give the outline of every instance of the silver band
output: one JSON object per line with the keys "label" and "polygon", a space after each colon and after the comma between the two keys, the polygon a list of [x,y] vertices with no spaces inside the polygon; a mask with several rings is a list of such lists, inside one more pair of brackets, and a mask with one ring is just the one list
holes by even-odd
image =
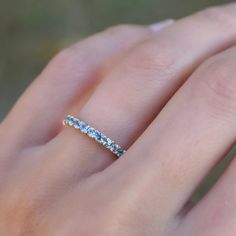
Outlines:
{"label": "silver band", "polygon": [[101,132],[97,130],[81,120],[70,115],[68,115],[63,121],[63,125],[69,127],[75,128],[75,129],[80,131],[96,141],[101,144],[106,148],[109,150],[118,157],[121,157],[126,151],[117,144],[114,141],[107,137]]}

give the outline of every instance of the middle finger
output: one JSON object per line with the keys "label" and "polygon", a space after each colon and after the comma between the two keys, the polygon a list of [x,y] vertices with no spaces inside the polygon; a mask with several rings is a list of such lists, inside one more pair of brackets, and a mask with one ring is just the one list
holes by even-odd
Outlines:
{"label": "middle finger", "polygon": [[[236,19],[234,16],[236,12],[236,7],[230,5],[228,6],[211,8],[181,20],[160,32],[150,40],[148,40],[136,49],[110,74],[105,79],[82,109],[79,112],[79,117],[118,142],[123,147],[128,148],[152,121],[170,97],[201,62],[213,54],[233,44],[236,40]],[[106,167],[114,160],[111,154],[78,133],[71,130],[66,129],[56,138],[54,148],[59,148],[60,158],[68,161],[68,157],[72,159],[80,157],[83,162],[83,171],[87,172],[87,169],[97,171]],[[221,33],[223,28],[226,33]]]}

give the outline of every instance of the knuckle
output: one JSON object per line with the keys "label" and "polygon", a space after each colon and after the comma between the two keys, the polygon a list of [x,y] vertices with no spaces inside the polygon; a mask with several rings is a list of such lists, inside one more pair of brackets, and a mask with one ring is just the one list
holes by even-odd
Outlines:
{"label": "knuckle", "polygon": [[115,33],[125,32],[129,32],[132,27],[128,25],[124,24],[119,24],[121,25],[117,25],[109,27],[105,30],[105,31],[112,34],[114,33],[117,34]]}
{"label": "knuckle", "polygon": [[234,65],[234,60],[229,59],[224,57],[216,57],[218,58],[213,58],[207,61],[203,66],[203,79],[201,79],[207,89],[208,98],[212,105],[222,112],[222,110],[225,112],[236,113],[236,96],[235,92],[236,86],[236,69]]}
{"label": "knuckle", "polygon": [[122,44],[124,43],[131,42],[131,43],[138,42],[141,40],[144,40],[148,38],[151,33],[147,28],[139,26],[124,24],[125,25],[119,25],[111,27],[102,32],[102,35],[112,40],[116,37],[116,41]]}
{"label": "knuckle", "polygon": [[49,64],[47,68],[47,69],[50,68],[50,69],[53,68],[63,68],[62,66],[66,67],[65,66],[69,63],[67,62],[71,62],[73,60],[74,56],[73,50],[72,50],[68,48],[66,49],[64,49],[58,53],[57,54],[52,60]]}
{"label": "knuckle", "polygon": [[68,63],[70,63],[75,60],[76,55],[74,47],[68,47],[70,48],[66,48],[61,51],[53,58],[52,63],[57,65],[59,66],[64,65]]}
{"label": "knuckle", "polygon": [[119,24],[121,25],[111,26],[113,27],[109,27],[104,31],[107,33],[113,35],[121,34],[124,35],[129,35],[136,34],[141,32],[144,33],[142,32],[146,32],[148,31],[144,29],[146,28],[131,25],[125,24]]}
{"label": "knuckle", "polygon": [[[75,45],[62,50],[55,56],[46,68],[47,73],[49,70],[54,76],[54,72],[58,77],[58,68],[60,71],[62,76],[67,76],[73,72],[78,75],[86,72],[89,71],[90,67],[90,60],[89,55],[91,55],[91,50],[85,46],[80,42]],[[79,66],[80,64],[79,69],[78,68],[78,64]]]}
{"label": "knuckle", "polygon": [[[163,45],[163,48],[159,43],[159,45],[155,42],[147,42],[140,46],[135,52],[129,59],[127,65],[128,69],[132,71],[133,70],[134,75],[140,75],[136,78],[145,78],[145,82],[160,82],[167,79],[172,77],[172,76],[176,70],[175,62],[173,53],[170,48]],[[158,74],[158,81],[156,75]]]}

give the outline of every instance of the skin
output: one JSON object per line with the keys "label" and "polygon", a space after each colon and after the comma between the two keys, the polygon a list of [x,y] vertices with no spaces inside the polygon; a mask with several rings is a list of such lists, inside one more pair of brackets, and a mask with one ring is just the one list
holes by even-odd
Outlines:
{"label": "skin", "polygon": [[[167,25],[162,29],[128,25],[117,26],[84,40],[59,53],[26,91],[0,126],[0,235],[13,236],[92,236],[173,236],[236,236],[236,198],[235,175],[236,164],[234,160],[217,183],[197,205],[189,207],[190,197],[199,184],[217,162],[222,159],[234,144],[236,136],[236,97],[235,92],[236,78],[236,3],[224,6],[213,7]],[[124,157],[117,160],[113,155],[92,140],[72,129],[63,129],[60,121],[69,113],[75,114],[106,134],[128,150]]]}

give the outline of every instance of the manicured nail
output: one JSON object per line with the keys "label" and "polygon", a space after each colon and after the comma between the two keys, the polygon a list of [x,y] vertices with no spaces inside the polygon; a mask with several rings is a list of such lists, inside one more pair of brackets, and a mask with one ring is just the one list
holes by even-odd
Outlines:
{"label": "manicured nail", "polygon": [[166,27],[174,23],[176,21],[172,19],[168,19],[157,23],[152,24],[148,26],[150,30],[155,31],[153,32],[157,32]]}

